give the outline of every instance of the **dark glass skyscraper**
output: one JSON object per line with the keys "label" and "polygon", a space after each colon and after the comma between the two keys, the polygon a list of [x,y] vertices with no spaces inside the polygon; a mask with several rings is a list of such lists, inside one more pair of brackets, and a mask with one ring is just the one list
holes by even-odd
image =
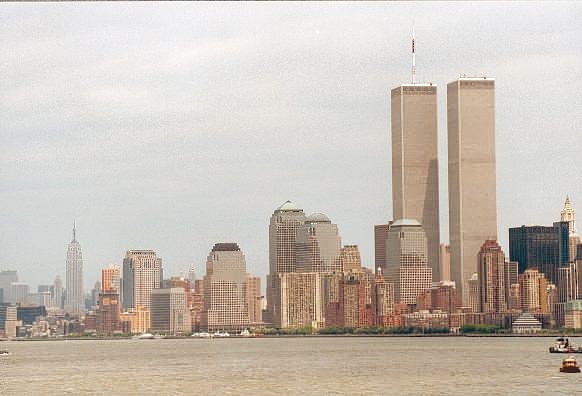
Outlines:
{"label": "dark glass skyscraper", "polygon": [[519,272],[522,273],[527,269],[534,268],[545,274],[548,279],[554,283],[557,281],[557,268],[568,264],[569,252],[568,253],[569,235],[569,229],[568,222],[556,222],[551,226],[522,226],[509,229],[510,259],[519,263]]}

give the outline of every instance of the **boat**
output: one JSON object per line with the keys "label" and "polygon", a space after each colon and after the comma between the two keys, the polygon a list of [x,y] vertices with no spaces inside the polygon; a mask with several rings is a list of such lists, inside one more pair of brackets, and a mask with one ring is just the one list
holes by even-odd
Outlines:
{"label": "boat", "polygon": [[578,365],[576,360],[575,357],[571,356],[567,358],[565,358],[562,362],[562,367],[560,368],[560,372],[569,373],[578,373],[581,371],[579,366]]}
{"label": "boat", "polygon": [[568,337],[560,337],[555,340],[554,346],[550,347],[549,350],[550,353],[582,353],[582,346],[574,346],[570,341]]}
{"label": "boat", "polygon": [[10,355],[10,352],[5,350],[0,350],[0,355]]}
{"label": "boat", "polygon": [[153,334],[149,333],[143,333],[136,338],[141,339],[153,339],[156,337]]}

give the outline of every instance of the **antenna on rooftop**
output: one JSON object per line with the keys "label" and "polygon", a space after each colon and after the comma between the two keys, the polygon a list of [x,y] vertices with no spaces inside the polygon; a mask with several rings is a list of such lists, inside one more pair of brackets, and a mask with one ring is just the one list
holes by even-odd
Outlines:
{"label": "antenna on rooftop", "polygon": [[412,84],[415,84],[416,82],[416,74],[415,55],[415,36],[414,27],[413,25],[412,34],[412,43],[411,41],[412,47]]}

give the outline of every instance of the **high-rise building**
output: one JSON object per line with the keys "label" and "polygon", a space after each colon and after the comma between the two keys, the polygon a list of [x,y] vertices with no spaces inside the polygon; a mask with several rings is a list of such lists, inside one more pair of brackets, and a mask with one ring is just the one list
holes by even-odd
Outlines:
{"label": "high-rise building", "polygon": [[17,271],[13,270],[4,270],[0,272],[0,297],[1,295],[0,303],[4,302],[8,302],[12,301],[10,295],[10,285],[18,281]]}
{"label": "high-rise building", "polygon": [[29,297],[30,295],[30,288],[28,283],[22,282],[13,282],[10,286],[10,293],[9,291],[10,298],[10,302],[17,304],[28,304],[30,301]]}
{"label": "high-rise building", "polygon": [[269,232],[269,271],[266,288],[267,296],[267,309],[265,321],[275,323],[281,323],[281,317],[280,306],[276,305],[279,300],[276,296],[281,293],[274,288],[280,283],[277,278],[279,273],[296,272],[296,242],[298,229],[305,223],[306,216],[303,210],[290,201],[287,201],[276,209],[270,219]]}
{"label": "high-rise building", "polygon": [[449,205],[449,224],[451,255],[451,277],[461,292],[464,304],[468,304],[468,294],[465,290],[465,284],[477,270],[477,256],[484,241],[497,239],[495,134],[495,81],[490,78],[463,78],[447,84],[448,161]]}
{"label": "high-rise building", "polygon": [[17,315],[17,307],[12,305],[4,304],[0,304],[0,336],[5,337],[11,338],[16,337],[16,328],[18,324]]}
{"label": "high-rise building", "polygon": [[162,279],[162,259],[157,257],[155,251],[151,250],[130,250],[126,252],[126,256],[123,261],[123,285],[122,292],[123,296],[122,301],[124,309],[126,310],[140,306],[144,309],[149,310],[151,302],[151,296],[152,290],[160,288]]}
{"label": "high-rise building", "polygon": [[439,212],[438,152],[437,139],[437,86],[432,84],[419,84],[413,83],[400,86],[391,91],[392,166],[392,185],[393,219],[413,219],[418,221],[422,224],[426,234],[427,242],[428,264],[432,271],[433,281],[441,280],[439,265],[439,245],[440,241]]}
{"label": "high-rise building", "polygon": [[357,245],[346,245],[342,247],[340,254],[341,267],[341,271],[358,271],[362,269],[361,260],[361,256]]}
{"label": "high-rise building", "polygon": [[206,273],[204,280],[204,306],[201,321],[201,327],[209,331],[223,330],[240,331],[248,327],[250,323],[247,301],[245,293],[247,276],[245,257],[237,243],[216,243],[207,258]]}
{"label": "high-rise building", "polygon": [[569,262],[572,262],[576,260],[577,252],[577,247],[581,241],[580,237],[577,233],[575,221],[575,212],[571,204],[569,197],[567,195],[564,206],[560,214],[560,222],[568,222],[569,232]]}
{"label": "high-rise building", "polygon": [[54,280],[52,293],[53,299],[53,305],[57,308],[63,309],[64,305],[65,292],[64,290],[61,278],[57,275]]}
{"label": "high-rise building", "polygon": [[368,270],[361,270],[359,271],[352,271],[329,273],[322,276],[324,289],[325,322],[326,326],[338,326],[355,328],[372,326],[376,324],[376,308],[377,296],[375,288],[375,278],[373,273]]}
{"label": "high-rise building", "polygon": [[339,234],[337,225],[333,224],[326,215],[320,213],[316,213],[309,216],[305,219],[305,223],[300,226],[297,231],[296,248],[296,272],[330,272],[341,271],[341,262],[340,258],[341,244],[341,238]]}
{"label": "high-rise building", "polygon": [[191,331],[191,325],[190,312],[187,306],[186,291],[181,287],[173,288],[157,288],[152,290],[151,295],[150,318],[151,324],[151,330],[155,332],[175,334],[178,333],[186,333]]}
{"label": "high-rise building", "polygon": [[521,308],[524,312],[537,313],[549,313],[549,308],[547,298],[547,289],[548,283],[544,274],[536,269],[526,269],[523,273],[519,274],[520,293],[521,301]]}
{"label": "high-rise building", "polygon": [[106,289],[99,293],[99,299],[98,308],[96,314],[96,328],[99,333],[110,334],[120,329],[120,320],[121,304],[119,291],[116,289]]}
{"label": "high-rise building", "polygon": [[274,322],[275,326],[282,328],[294,328],[308,326],[315,328],[319,328],[324,326],[324,313],[325,311],[322,286],[322,273],[311,272],[309,273],[280,273],[276,279],[277,283],[275,288],[278,292],[275,296],[277,306],[281,309],[280,321]]}
{"label": "high-rise building", "polygon": [[385,273],[386,257],[386,241],[388,237],[388,233],[391,221],[387,224],[375,225],[374,228],[375,252],[375,269],[381,268],[382,272]]}
{"label": "high-rise building", "polygon": [[474,273],[465,283],[465,287],[464,289],[468,296],[468,301],[462,305],[471,308],[472,312],[476,313],[480,312],[481,307],[480,296],[480,291],[478,274]]}
{"label": "high-rise building", "polygon": [[383,325],[387,322],[387,318],[394,314],[394,307],[395,303],[394,298],[394,284],[386,281],[381,271],[378,271],[375,276],[376,308],[376,320],[378,325]]}
{"label": "high-rise building", "polygon": [[505,261],[505,255],[497,242],[493,240],[487,240],[481,247],[478,257],[478,273],[480,296],[480,312],[487,313],[499,313],[507,311],[506,295],[507,291],[505,280],[506,276]]}
{"label": "high-rise building", "polygon": [[569,227],[567,222],[555,222],[552,227],[542,226],[525,226],[510,228],[509,233],[510,255],[511,260],[519,262],[519,272],[522,273],[527,269],[531,268],[540,270],[552,282],[556,282],[557,278],[557,270],[559,267],[566,266],[569,260],[568,244],[569,242]]}
{"label": "high-rise building", "polygon": [[251,325],[257,325],[262,323],[262,300],[263,296],[261,294],[261,277],[253,277],[247,274],[245,282],[245,292],[247,307],[248,307],[249,321]]}
{"label": "high-rise building", "polygon": [[121,286],[120,282],[121,278],[120,267],[114,264],[112,264],[107,267],[102,269],[102,276],[101,287],[102,291],[112,291],[116,290],[119,293],[121,290]]}
{"label": "high-rise building", "polygon": [[75,313],[83,312],[84,305],[83,278],[83,263],[80,243],[76,239],[76,226],[74,223],[73,230],[73,240],[69,243],[67,251],[66,268],[66,285],[65,310]]}
{"label": "high-rise building", "polygon": [[387,249],[387,259],[385,276],[386,280],[394,284],[395,299],[397,303],[412,305],[416,304],[417,297],[426,290],[431,288],[432,280],[432,270],[427,264],[427,245],[426,236],[422,226],[417,220],[411,219],[401,219],[393,222],[389,230],[386,249]]}

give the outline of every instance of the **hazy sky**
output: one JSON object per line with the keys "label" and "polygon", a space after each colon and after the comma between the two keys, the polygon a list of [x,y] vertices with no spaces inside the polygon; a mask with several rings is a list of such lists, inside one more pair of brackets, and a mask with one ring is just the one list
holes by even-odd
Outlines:
{"label": "hazy sky", "polygon": [[52,282],[57,273],[64,279],[66,251],[74,218],[83,252],[86,288],[99,279],[102,266],[121,262],[127,249],[154,249],[162,256],[165,275],[185,273],[193,262],[200,277],[205,271],[206,256],[215,242],[237,241],[246,255],[248,271],[261,277],[268,272],[268,221],[274,209],[289,198],[309,213],[324,212],[338,225],[345,244],[359,244],[365,266],[373,262],[373,226],[392,218],[389,90],[410,80],[410,39],[413,23],[416,31],[418,80],[438,84],[441,239],[448,241],[446,84],[462,74],[496,77],[497,200],[499,238],[507,249],[508,227],[524,224],[550,224],[557,219],[567,193],[582,216],[582,5],[575,3],[376,3],[84,3],[0,4],[0,269],[17,269],[20,279],[34,285]]}

